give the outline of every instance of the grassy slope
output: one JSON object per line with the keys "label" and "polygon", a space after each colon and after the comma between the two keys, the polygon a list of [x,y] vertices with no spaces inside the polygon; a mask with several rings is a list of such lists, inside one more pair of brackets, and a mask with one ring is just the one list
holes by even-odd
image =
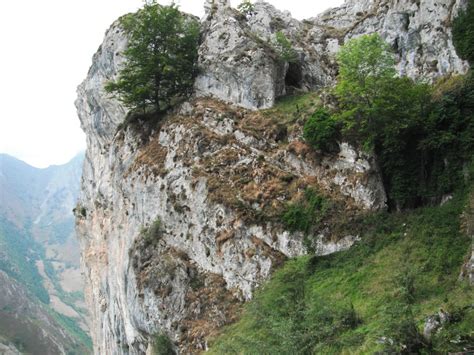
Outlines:
{"label": "grassy slope", "polygon": [[49,296],[42,283],[42,281],[35,264],[36,260],[40,259],[41,255],[41,250],[28,233],[18,228],[7,220],[0,216],[0,270],[4,271],[9,275],[27,287],[29,291],[33,293],[42,303],[49,304]]}
{"label": "grassy slope", "polygon": [[[240,321],[224,330],[223,334],[211,344],[211,354],[238,354],[371,353],[382,350],[399,352],[414,339],[418,339],[411,352],[419,353],[457,351],[474,344],[474,288],[458,280],[460,270],[472,242],[461,230],[461,216],[466,204],[465,194],[461,194],[442,207],[426,208],[403,214],[379,214],[367,217],[358,226],[362,239],[357,245],[348,251],[324,257],[303,257],[291,260],[273,276],[272,280],[257,293],[254,300],[248,305]],[[425,318],[438,312],[441,307],[456,315],[456,319],[435,337],[430,344],[419,337],[413,325],[422,333]],[[394,344],[381,343],[380,339],[385,336],[394,340]]]}

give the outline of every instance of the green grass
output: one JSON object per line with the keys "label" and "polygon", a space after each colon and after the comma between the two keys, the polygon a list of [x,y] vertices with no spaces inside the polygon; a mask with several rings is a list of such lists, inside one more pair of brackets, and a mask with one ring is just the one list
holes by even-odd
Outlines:
{"label": "green grass", "polygon": [[288,123],[286,124],[294,123],[300,119],[306,120],[317,108],[320,103],[320,92],[311,92],[309,93],[292,95],[279,98],[274,106],[270,109],[262,111],[264,115],[274,118],[283,123]]}
{"label": "green grass", "polygon": [[[460,217],[465,206],[465,196],[460,195],[442,207],[425,208],[401,214],[382,213],[370,216],[359,223],[362,241],[348,251],[322,257],[305,256],[291,260],[273,276],[271,280],[257,292],[253,301],[248,304],[240,321],[224,330],[222,335],[213,341],[210,354],[341,354],[386,352],[401,353],[405,344],[411,353],[445,353],[449,351],[460,351],[465,346],[474,344],[474,289],[457,278],[472,241],[461,232]],[[420,336],[426,317],[437,313],[440,308],[459,315],[429,342]],[[381,342],[383,336],[393,340],[393,345]]]}

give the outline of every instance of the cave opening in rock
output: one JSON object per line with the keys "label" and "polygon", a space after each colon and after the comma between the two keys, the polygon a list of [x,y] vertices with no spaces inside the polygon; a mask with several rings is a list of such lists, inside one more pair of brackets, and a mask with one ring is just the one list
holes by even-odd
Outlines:
{"label": "cave opening in rock", "polygon": [[288,92],[292,92],[294,88],[299,89],[302,87],[302,71],[301,64],[299,63],[289,63],[288,69],[286,73],[285,80],[285,84],[287,91]]}

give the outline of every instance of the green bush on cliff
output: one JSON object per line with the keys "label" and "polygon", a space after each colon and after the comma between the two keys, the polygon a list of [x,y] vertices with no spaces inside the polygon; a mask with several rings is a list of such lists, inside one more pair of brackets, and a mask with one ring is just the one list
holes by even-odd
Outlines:
{"label": "green bush on cliff", "polygon": [[303,130],[303,136],[306,142],[316,149],[325,152],[337,151],[338,147],[337,140],[340,128],[338,122],[334,118],[327,110],[320,108],[314,112],[312,116],[305,122]]}
{"label": "green bush on cliff", "polygon": [[309,233],[312,227],[317,226],[320,221],[324,218],[328,207],[328,203],[326,199],[311,188],[307,188],[305,191],[303,196],[297,202],[288,204],[282,216],[282,220],[286,228],[291,231],[300,231],[305,233]]}
{"label": "green bush on cliff", "polygon": [[279,59],[284,62],[293,63],[298,61],[298,54],[294,49],[290,41],[282,31],[278,31],[275,36],[276,46],[276,50],[279,56]]}
{"label": "green bush on cliff", "polygon": [[336,140],[341,129],[342,138],[373,153],[381,170],[385,188],[388,194],[390,208],[400,210],[439,202],[443,196],[453,191],[456,187],[465,183],[467,166],[473,158],[474,144],[474,76],[470,73],[463,77],[444,79],[434,86],[415,82],[408,78],[396,77],[393,57],[388,46],[376,33],[351,40],[342,47],[338,57],[340,71],[337,84],[334,91],[338,106],[331,111],[319,109],[305,123],[303,135],[306,141],[316,149],[328,151],[337,148]]}
{"label": "green bush on cliff", "polygon": [[237,7],[238,10],[245,15],[249,15],[253,13],[254,9],[254,6],[250,0],[245,0],[241,2]]}
{"label": "green bush on cliff", "polygon": [[138,110],[144,113],[149,109],[158,112],[166,110],[177,97],[186,96],[192,89],[196,68],[199,25],[197,21],[182,14],[175,5],[163,6],[153,0],[145,3],[145,7],[135,14],[128,15],[122,18],[121,23],[129,38],[128,46],[123,54],[126,60],[117,80],[107,83],[105,87],[106,91],[115,94],[124,105],[134,110]]}
{"label": "green bush on cliff", "polygon": [[148,228],[143,227],[140,233],[141,236],[147,244],[153,244],[157,242],[161,239],[163,232],[162,224],[160,218],[157,218],[151,225],[147,227]]}
{"label": "green bush on cliff", "polygon": [[153,344],[153,354],[156,355],[175,355],[176,353],[174,350],[173,344],[169,337],[165,334],[163,333],[159,333],[155,338]]}

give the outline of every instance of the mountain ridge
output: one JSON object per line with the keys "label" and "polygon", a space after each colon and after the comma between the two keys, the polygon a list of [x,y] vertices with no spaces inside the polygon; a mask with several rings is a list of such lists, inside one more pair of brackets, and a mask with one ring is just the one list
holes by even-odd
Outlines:
{"label": "mountain ridge", "polygon": [[[74,232],[74,222],[72,210],[75,205],[79,190],[79,185],[83,159],[83,155],[76,156],[68,163],[43,169],[34,167],[14,157],[0,153],[0,242],[2,249],[0,256],[0,269],[2,273],[2,288],[9,291],[10,297],[2,298],[1,316],[3,320],[1,334],[14,341],[20,351],[35,353],[46,351],[50,353],[64,353],[67,349],[82,352],[87,350],[86,317],[81,298],[82,283],[79,269],[79,249]],[[84,328],[80,330],[78,323]]]}

